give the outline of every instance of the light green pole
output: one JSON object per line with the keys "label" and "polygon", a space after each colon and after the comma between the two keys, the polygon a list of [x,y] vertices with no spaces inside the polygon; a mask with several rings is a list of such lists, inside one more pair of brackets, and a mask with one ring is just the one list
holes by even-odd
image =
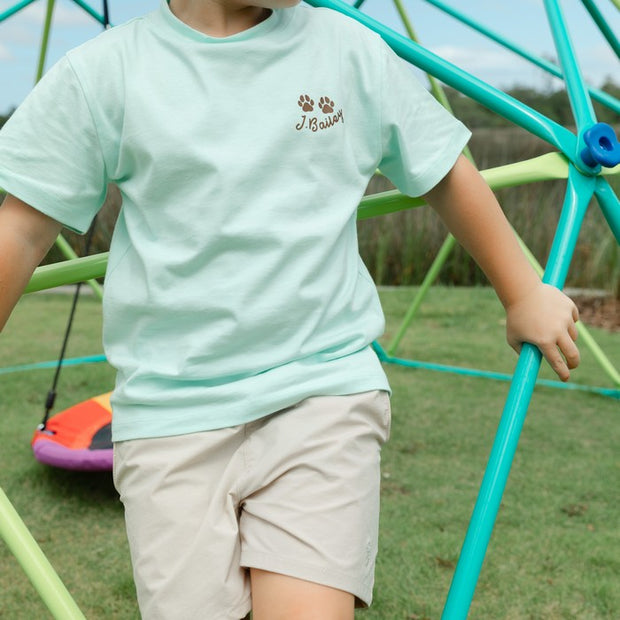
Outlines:
{"label": "light green pole", "polygon": [[35,80],[35,84],[39,82],[44,72],[46,58],[47,54],[52,21],[55,4],[55,0],[48,0],[47,5],[46,14],[40,49],[39,59],[37,69]]}
{"label": "light green pole", "polygon": [[52,614],[58,620],[86,620],[84,616],[47,559],[2,489],[0,487],[0,534]]}

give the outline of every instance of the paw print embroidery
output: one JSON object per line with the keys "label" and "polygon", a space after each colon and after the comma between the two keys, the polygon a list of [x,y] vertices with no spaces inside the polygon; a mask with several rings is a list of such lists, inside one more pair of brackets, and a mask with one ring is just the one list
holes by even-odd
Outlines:
{"label": "paw print embroidery", "polygon": [[332,113],[334,111],[335,105],[334,101],[327,97],[321,97],[318,104],[322,112],[326,114]]}
{"label": "paw print embroidery", "polygon": [[304,112],[309,112],[313,111],[315,102],[308,95],[304,94],[299,97],[298,104]]}

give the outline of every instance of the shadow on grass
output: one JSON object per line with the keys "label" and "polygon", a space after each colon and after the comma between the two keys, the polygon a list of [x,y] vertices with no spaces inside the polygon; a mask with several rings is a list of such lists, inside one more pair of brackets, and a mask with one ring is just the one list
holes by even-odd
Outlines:
{"label": "shadow on grass", "polygon": [[40,486],[46,488],[49,493],[60,499],[69,499],[80,503],[96,505],[118,503],[119,497],[114,485],[111,472],[91,472],[73,471],[41,466],[39,470]]}

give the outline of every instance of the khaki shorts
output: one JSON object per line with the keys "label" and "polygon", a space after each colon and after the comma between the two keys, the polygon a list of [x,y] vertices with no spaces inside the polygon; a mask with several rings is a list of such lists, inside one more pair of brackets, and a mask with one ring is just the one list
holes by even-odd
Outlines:
{"label": "khaki shorts", "polygon": [[251,608],[249,567],[280,573],[354,593],[359,606],[371,604],[379,520],[380,448],[389,435],[390,415],[389,396],[383,391],[344,396],[309,398],[295,406],[246,425],[182,436],[119,442],[114,447],[114,480],[125,508],[126,523],[140,610],[145,620],[236,619],[244,617]]}

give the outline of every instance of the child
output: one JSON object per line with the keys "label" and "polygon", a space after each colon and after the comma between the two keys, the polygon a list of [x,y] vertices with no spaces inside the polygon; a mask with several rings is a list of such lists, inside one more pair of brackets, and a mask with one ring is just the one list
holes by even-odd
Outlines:
{"label": "child", "polygon": [[115,482],[123,501],[141,614],[147,619],[242,618],[252,606],[255,619],[353,618],[354,605],[371,603],[378,526],[379,452],[389,433],[389,385],[370,344],[384,329],[377,292],[357,253],[356,208],[377,166],[407,195],[424,195],[487,274],[507,312],[509,343],[518,351],[523,341],[536,344],[563,381],[580,360],[575,346],[577,309],[560,291],[542,284],[523,256],[491,191],[461,152],[470,134],[413,79],[410,69],[375,35],[334,11],[304,7],[293,0],[164,0],[156,12],[107,32],[70,53],[55,66],[11,118],[0,135],[0,183],[9,193],[0,211],[0,327],[63,225],[83,233],[101,204],[109,181],[118,184],[124,201],[113,238],[105,285],[104,336],[106,355],[119,372],[114,397]]}

